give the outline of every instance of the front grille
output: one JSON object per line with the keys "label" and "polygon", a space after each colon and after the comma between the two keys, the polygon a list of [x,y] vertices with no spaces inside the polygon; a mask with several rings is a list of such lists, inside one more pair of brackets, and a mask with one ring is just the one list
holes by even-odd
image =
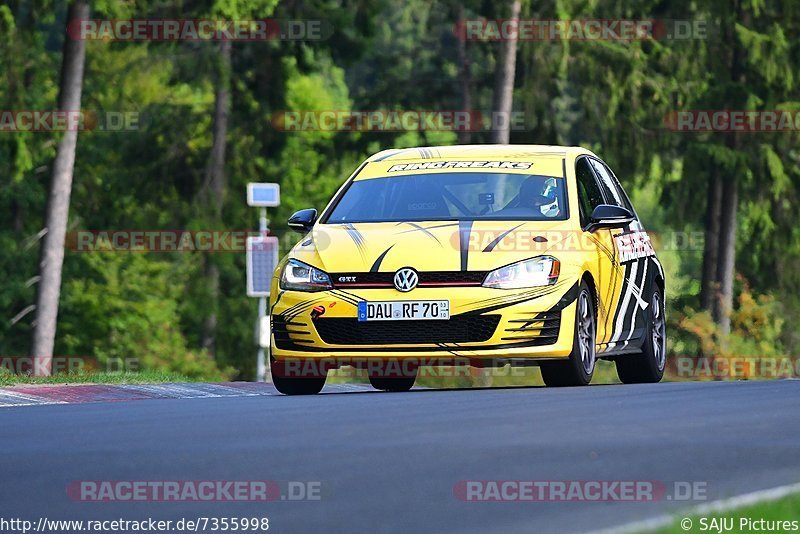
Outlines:
{"label": "front grille", "polygon": [[[484,271],[429,271],[427,272],[419,272],[419,278],[418,287],[443,286],[480,286],[488,272]],[[389,287],[395,287],[393,283],[395,272],[360,272],[356,273],[330,273],[335,288],[354,288]]]}
{"label": "front grille", "polygon": [[461,315],[452,317],[448,320],[368,321],[361,322],[354,318],[318,318],[313,324],[322,340],[327,344],[340,345],[373,345],[394,344],[403,345],[445,343],[483,342],[489,340],[495,332],[500,319],[500,315]]}
{"label": "front grille", "polygon": [[527,345],[534,346],[540,346],[554,344],[558,338],[560,327],[561,311],[552,311],[537,314],[529,319],[517,319],[509,320],[507,328],[504,329],[504,336],[500,339],[504,341],[526,342]]}

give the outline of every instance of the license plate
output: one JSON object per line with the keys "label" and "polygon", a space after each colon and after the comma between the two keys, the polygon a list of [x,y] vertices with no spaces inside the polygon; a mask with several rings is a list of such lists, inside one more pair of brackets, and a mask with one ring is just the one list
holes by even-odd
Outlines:
{"label": "license plate", "polygon": [[449,320],[449,300],[439,300],[437,301],[399,301],[377,302],[358,302],[358,321],[396,320]]}

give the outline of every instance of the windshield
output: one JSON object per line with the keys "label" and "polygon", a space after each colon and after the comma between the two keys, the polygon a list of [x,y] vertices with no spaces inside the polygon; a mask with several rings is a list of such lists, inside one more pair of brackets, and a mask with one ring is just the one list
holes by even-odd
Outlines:
{"label": "windshield", "polygon": [[353,181],[333,209],[325,222],[335,223],[454,220],[566,220],[566,195],[564,179],[538,175],[470,172],[466,173],[432,173],[378,178]]}

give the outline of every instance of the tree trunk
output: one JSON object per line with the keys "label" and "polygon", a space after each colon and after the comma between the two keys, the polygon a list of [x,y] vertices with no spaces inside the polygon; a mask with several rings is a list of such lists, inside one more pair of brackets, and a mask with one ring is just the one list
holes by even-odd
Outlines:
{"label": "tree trunk", "polygon": [[718,256],[717,279],[719,286],[719,294],[714,306],[714,320],[719,326],[722,334],[730,334],[730,314],[733,302],[733,286],[735,259],[735,253],[737,222],[736,218],[738,203],[738,183],[735,176],[723,183],[723,190],[720,223],[719,246]]}
{"label": "tree trunk", "polygon": [[711,168],[711,175],[708,187],[706,223],[701,291],[701,302],[702,308],[712,314],[718,299],[719,286],[717,277],[718,265],[718,256],[720,221],[722,202],[722,184],[719,167],[714,162],[710,162]]}
{"label": "tree trunk", "polygon": [[[219,66],[216,79],[213,136],[213,143],[206,174],[206,195],[214,224],[220,225],[222,221],[222,212],[226,187],[225,165],[226,157],[226,139],[228,126],[230,102],[231,41],[224,40],[220,42],[219,59]],[[205,257],[204,269],[210,296],[209,312],[204,321],[201,346],[209,351],[210,356],[214,357],[217,325],[217,314],[219,294],[219,267],[207,253]],[[221,231],[221,227],[215,229]]]}
{"label": "tree trunk", "polygon": [[[735,273],[735,258],[738,199],[738,172],[729,172],[729,178],[722,183],[722,199],[720,217],[717,272],[716,276],[719,294],[713,307],[713,317],[723,335],[730,333],[730,315],[733,305],[733,284]],[[745,79],[741,46],[731,24],[726,31],[726,41],[730,54],[729,70],[731,81],[735,84],[745,84]],[[737,1],[734,8],[734,21],[749,27],[750,14],[744,10],[741,2]],[[725,144],[732,153],[739,153],[741,143],[738,133],[729,133]]]}
{"label": "tree trunk", "polygon": [[[471,140],[471,130],[475,125],[472,124],[472,117],[471,110],[472,106],[471,91],[471,86],[472,82],[470,65],[466,47],[466,34],[458,37],[459,76],[461,84],[461,94],[462,110],[470,114],[470,122],[469,129],[458,132],[458,140],[459,144],[469,144]],[[463,29],[465,22],[464,6],[460,3],[458,7],[458,13],[459,27]]]}
{"label": "tree trunk", "polygon": [[[502,42],[495,75],[494,100],[493,109],[494,113],[492,129],[492,143],[499,144],[508,144],[510,139],[510,124],[513,99],[517,49],[517,34]],[[521,7],[520,0],[511,0],[509,19],[519,19]]]}
{"label": "tree trunk", "polygon": [[[78,133],[77,129],[67,129],[58,145],[54,163],[48,200],[44,235],[40,253],[40,279],[37,292],[36,311],[31,353],[35,363],[34,370],[35,375],[47,376],[51,375],[53,350],[56,330],[66,231],[68,218]],[[85,40],[72,40],[65,31],[58,107],[63,111],[79,111],[80,107],[85,59]],[[68,9],[67,26],[71,21],[89,18],[89,4],[81,0],[76,0]]]}

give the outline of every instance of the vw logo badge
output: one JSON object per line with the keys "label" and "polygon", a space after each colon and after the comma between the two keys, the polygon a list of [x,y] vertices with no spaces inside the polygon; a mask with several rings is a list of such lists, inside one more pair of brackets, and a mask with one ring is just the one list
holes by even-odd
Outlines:
{"label": "vw logo badge", "polygon": [[414,269],[406,267],[397,271],[394,276],[394,285],[397,290],[403,292],[409,292],[417,286],[419,279],[417,272]]}

